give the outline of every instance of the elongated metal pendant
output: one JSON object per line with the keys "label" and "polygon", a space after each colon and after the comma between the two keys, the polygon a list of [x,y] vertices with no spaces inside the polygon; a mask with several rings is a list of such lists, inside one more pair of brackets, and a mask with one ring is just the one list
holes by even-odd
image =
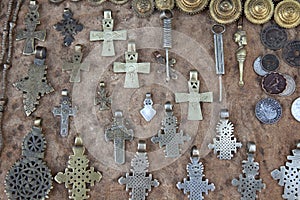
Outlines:
{"label": "elongated metal pendant", "polygon": [[13,84],[17,89],[22,91],[23,93],[23,99],[24,109],[27,116],[29,116],[32,112],[36,110],[36,105],[40,104],[39,103],[39,99],[46,94],[47,94],[54,91],[54,88],[47,82],[46,75],[47,66],[45,65],[44,64],[46,57],[46,48],[44,47],[39,47],[39,45],[36,49],[36,55],[34,61],[34,63],[29,67],[28,74],[25,78],[23,78],[19,81]]}
{"label": "elongated metal pendant", "polygon": [[49,193],[52,188],[52,178],[51,171],[46,164],[44,160],[44,154],[46,147],[46,143],[41,127],[41,119],[36,119],[33,126],[31,131],[26,135],[23,141],[22,150],[22,158],[17,161],[8,172],[5,181],[5,190],[9,200],[23,199],[40,200],[47,198]]}
{"label": "elongated metal pendant", "polygon": [[213,93],[211,92],[199,93],[200,87],[200,83],[198,79],[198,72],[196,71],[190,71],[190,79],[188,82],[189,93],[175,93],[175,99],[176,103],[180,103],[187,102],[189,103],[188,114],[188,120],[203,120],[202,112],[201,109],[200,102],[213,102]]}
{"label": "elongated metal pendant", "polygon": [[82,46],[80,45],[75,45],[75,49],[74,53],[72,57],[72,62],[65,62],[62,68],[62,71],[71,71],[70,82],[80,82],[80,71],[89,71],[89,64],[85,63],[82,63],[82,59],[83,55],[82,50]]}
{"label": "elongated metal pendant", "polygon": [[100,172],[96,172],[93,167],[88,168],[89,161],[86,155],[84,155],[85,151],[83,144],[82,137],[77,136],[75,140],[75,145],[73,148],[73,155],[69,156],[68,166],[65,170],[65,172],[59,172],[55,177],[55,181],[60,184],[65,183],[65,187],[69,189],[69,199],[82,200],[88,199],[90,197],[87,193],[91,189],[87,189],[87,185],[93,186],[95,182],[100,182],[102,176]]}
{"label": "elongated metal pendant", "polygon": [[25,19],[25,23],[26,29],[24,30],[19,30],[17,31],[16,40],[21,40],[25,39],[25,44],[23,52],[24,55],[30,55],[35,53],[34,40],[36,39],[42,41],[44,41],[46,37],[46,30],[39,31],[35,31],[38,24],[39,25],[40,24],[38,8],[39,8],[36,1],[32,0],[31,0],[29,6],[29,12],[26,14]]}
{"label": "elongated metal pendant", "polygon": [[191,158],[190,156],[191,163],[188,164],[186,168],[188,173],[188,178],[183,178],[183,183],[179,182],[177,183],[177,187],[179,190],[183,190],[184,194],[189,194],[188,197],[191,200],[200,200],[204,199],[203,194],[203,193],[208,194],[208,190],[214,191],[215,187],[213,183],[208,184],[208,179],[203,180],[204,174],[204,167],[202,163],[200,160],[199,154],[199,150],[194,146],[191,151]]}
{"label": "elongated metal pendant", "polygon": [[234,127],[232,123],[228,120],[229,116],[229,113],[227,109],[223,109],[220,113],[220,120],[218,124],[217,125],[216,130],[218,134],[213,140],[213,144],[208,145],[209,149],[213,149],[214,150],[214,154],[217,154],[219,151],[219,155],[217,156],[220,160],[225,159],[225,160],[229,160],[233,157],[233,153],[236,153],[237,149],[242,147],[242,145],[239,141],[238,143],[237,140],[234,136],[233,134],[234,130]]}
{"label": "elongated metal pendant", "polygon": [[280,170],[276,169],[271,172],[271,175],[274,179],[279,181],[278,184],[283,187],[284,187],[284,191],[282,195],[283,200],[284,199],[293,200],[297,200],[300,198],[299,189],[300,175],[299,177],[300,169],[299,165],[300,151],[300,143],[297,143],[297,148],[293,150],[292,151],[293,155],[291,155],[287,156],[287,159],[292,162],[287,162],[286,161],[285,166],[280,166]]}
{"label": "elongated metal pendant", "polygon": [[144,101],[144,108],[140,110],[140,113],[147,122],[151,121],[151,120],[156,114],[156,110],[154,110],[152,106],[153,104],[153,102],[151,98],[151,93],[147,93],[146,96],[146,97]]}
{"label": "elongated metal pendant", "polygon": [[129,200],[142,200],[146,199],[146,197],[151,190],[151,187],[158,187],[159,185],[159,181],[155,179],[153,181],[152,176],[152,174],[149,174],[148,171],[149,163],[146,150],[146,145],[145,141],[139,141],[138,146],[138,150],[135,155],[131,162],[132,170],[131,168],[131,173],[126,173],[126,177],[120,177],[118,181],[121,185],[126,185],[126,191],[132,190],[131,191]]}
{"label": "elongated metal pendant", "polygon": [[170,102],[166,102],[165,107],[166,115],[163,121],[162,122],[162,127],[160,131],[159,129],[157,136],[153,136],[150,140],[154,143],[159,143],[160,149],[164,146],[166,147],[164,151],[165,153],[165,157],[169,157],[172,158],[180,156],[180,149],[179,145],[185,143],[183,142],[188,141],[192,138],[188,135],[184,135],[183,131],[182,130],[178,133],[177,119],[173,114],[173,110],[172,105]]}
{"label": "elongated metal pendant", "polygon": [[96,97],[95,98],[94,105],[99,105],[99,110],[102,111],[110,109],[111,105],[111,97],[108,97],[107,92],[105,86],[105,84],[102,80],[99,84],[99,86]]}
{"label": "elongated metal pendant", "polygon": [[247,52],[245,47],[247,44],[246,30],[245,32],[240,24],[239,26],[238,24],[238,29],[236,33],[234,35],[234,39],[235,41],[238,45],[238,50],[237,48],[235,55],[236,53],[236,58],[238,62],[239,66],[239,86],[242,87],[244,86],[243,74],[244,70],[244,62],[246,59]]}
{"label": "elongated metal pendant", "polygon": [[127,129],[124,125],[124,120],[122,111],[116,111],[114,115],[112,127],[105,130],[105,140],[108,141],[113,141],[114,143],[114,152],[115,162],[119,164],[121,164],[125,163],[125,141],[127,140],[132,141],[134,137],[134,133],[132,129]]}
{"label": "elongated metal pendant", "polygon": [[233,179],[232,181],[232,185],[237,186],[238,190],[241,194],[241,200],[255,200],[257,197],[256,191],[260,191],[265,188],[265,185],[262,181],[262,179],[256,179],[256,176],[259,175],[259,164],[256,162],[254,162],[254,156],[256,149],[255,143],[249,141],[248,146],[248,159],[243,161],[242,163],[243,171],[244,175],[242,174],[239,175],[239,180],[237,179]]}
{"label": "elongated metal pendant", "polygon": [[69,129],[69,117],[72,116],[74,117],[76,115],[77,111],[77,107],[71,107],[71,100],[69,96],[68,95],[68,91],[66,90],[62,90],[62,98],[60,107],[55,107],[52,111],[53,115],[55,116],[59,116],[61,117],[60,130],[60,134],[62,137],[66,137],[68,135]]}

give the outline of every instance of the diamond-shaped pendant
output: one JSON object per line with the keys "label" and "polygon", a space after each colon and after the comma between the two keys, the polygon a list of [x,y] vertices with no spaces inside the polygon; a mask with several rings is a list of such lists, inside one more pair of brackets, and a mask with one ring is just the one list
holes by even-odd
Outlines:
{"label": "diamond-shaped pendant", "polygon": [[147,122],[151,121],[151,120],[156,114],[156,110],[154,110],[152,106],[153,104],[153,102],[151,98],[151,94],[147,92],[146,97],[144,101],[144,108],[140,110],[140,113]]}

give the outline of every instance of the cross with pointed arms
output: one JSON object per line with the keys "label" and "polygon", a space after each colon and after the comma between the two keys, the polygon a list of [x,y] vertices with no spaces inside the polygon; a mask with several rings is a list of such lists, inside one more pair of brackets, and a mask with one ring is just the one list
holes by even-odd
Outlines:
{"label": "cross with pointed arms", "polygon": [[188,115],[188,120],[203,120],[202,112],[201,109],[200,102],[213,102],[213,93],[211,92],[199,93],[200,85],[198,78],[198,72],[196,71],[190,71],[190,79],[188,83],[189,91],[189,93],[175,93],[175,99],[176,103],[189,102]]}
{"label": "cross with pointed arms", "polygon": [[113,71],[116,73],[126,73],[125,78],[124,88],[139,88],[139,84],[138,73],[150,73],[150,63],[137,63],[138,59],[138,54],[136,51],[135,43],[133,42],[129,42],[128,45],[128,50],[125,54],[125,59],[126,63],[116,62],[114,62]]}
{"label": "cross with pointed arms", "polygon": [[183,135],[183,131],[181,130],[178,134],[177,131],[178,128],[177,123],[177,119],[173,114],[172,106],[170,102],[165,103],[166,116],[162,123],[164,127],[160,130],[158,131],[158,135],[151,138],[152,143],[159,143],[160,148],[161,148],[166,145],[165,153],[165,157],[173,157],[171,158],[178,157],[180,154],[180,150],[179,145],[185,143],[183,142],[188,141],[191,139],[189,135]]}
{"label": "cross with pointed arms", "polygon": [[24,30],[18,30],[16,36],[16,40],[21,40],[26,39],[24,48],[23,53],[23,54],[28,55],[33,54],[35,50],[34,45],[34,40],[36,39],[42,41],[44,41],[46,37],[46,30],[39,31],[35,31],[37,25],[40,24],[39,17],[38,9],[39,5],[36,5],[36,1],[30,1],[29,10],[29,11],[26,15],[25,19],[25,23],[26,29]]}
{"label": "cross with pointed arms", "polygon": [[70,70],[72,71],[71,73],[70,82],[80,82],[80,71],[89,71],[89,65],[85,63],[82,63],[81,64],[83,55],[81,45],[76,45],[75,47],[75,51],[72,58],[72,62],[65,62],[62,68],[62,71],[66,71]]}
{"label": "cross with pointed arms", "polygon": [[69,97],[68,96],[68,91],[66,90],[62,90],[62,98],[60,107],[54,107],[54,108],[52,112],[54,116],[60,116],[61,118],[61,124],[60,135],[64,137],[65,137],[68,135],[69,127],[69,117],[71,116],[75,116],[77,112],[77,108],[76,107],[74,108],[71,107],[71,101]]}
{"label": "cross with pointed arms", "polygon": [[36,49],[36,56],[33,64],[29,67],[28,74],[25,78],[23,78],[19,81],[13,84],[17,89],[23,91],[23,99],[24,109],[27,116],[29,116],[32,112],[36,110],[36,106],[37,104],[38,106],[40,97],[53,91],[54,91],[53,87],[49,84],[48,83],[46,77],[46,72],[47,66],[45,65],[44,64],[46,56],[46,48],[44,47],[39,47],[39,45]]}
{"label": "cross with pointed arms", "polygon": [[124,126],[124,122],[123,115],[122,111],[116,111],[114,117],[114,121],[112,127],[105,130],[105,140],[108,141],[113,141],[114,143],[114,152],[115,162],[119,164],[121,164],[125,163],[125,141],[128,140],[130,141],[133,140],[133,134],[134,134],[132,129],[128,129]]}
{"label": "cross with pointed arms", "polygon": [[113,41],[116,40],[126,40],[127,36],[127,32],[126,30],[114,31],[113,30],[114,23],[111,15],[111,11],[107,10],[105,10],[104,13],[104,18],[102,22],[103,30],[104,31],[91,31],[90,34],[90,41],[96,41],[103,40],[102,55],[103,56],[115,56],[115,53]]}
{"label": "cross with pointed arms", "polygon": [[76,200],[82,200],[90,198],[87,192],[91,190],[87,188],[87,184],[93,186],[95,182],[99,182],[101,180],[102,176],[100,172],[95,172],[93,166],[87,171],[89,161],[84,153],[85,151],[81,137],[77,136],[75,140],[75,146],[73,147],[73,151],[74,155],[69,156],[68,166],[65,170],[65,173],[59,172],[54,178],[56,182],[60,183],[65,183],[65,187],[69,189],[70,194],[68,198]]}
{"label": "cross with pointed arms", "polygon": [[105,84],[102,80],[99,85],[99,89],[95,98],[94,105],[98,105],[98,104],[100,105],[99,110],[101,111],[110,109],[111,103],[111,97],[109,97],[107,96],[107,92],[105,86]]}

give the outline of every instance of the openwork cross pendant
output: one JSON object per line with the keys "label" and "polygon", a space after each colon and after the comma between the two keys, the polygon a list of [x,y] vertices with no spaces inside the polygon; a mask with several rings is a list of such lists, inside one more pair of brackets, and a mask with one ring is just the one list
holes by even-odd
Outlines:
{"label": "openwork cross pendant", "polygon": [[188,164],[186,170],[187,168],[188,176],[190,178],[184,178],[183,183],[179,182],[177,183],[177,187],[179,190],[183,190],[184,194],[189,194],[188,197],[191,200],[200,200],[204,199],[203,194],[203,193],[208,194],[208,190],[214,191],[215,187],[213,183],[208,183],[208,179],[203,180],[204,176],[204,168],[203,164],[199,161],[200,159],[199,154],[199,150],[194,146],[192,149],[191,154],[191,158],[190,156],[191,163]]}
{"label": "openwork cross pendant", "polygon": [[152,187],[158,187],[159,185],[159,181],[155,179],[153,181],[152,177],[152,174],[149,174],[148,171],[149,164],[147,156],[146,147],[146,143],[143,141],[139,141],[138,146],[138,150],[134,158],[133,158],[131,162],[132,170],[131,168],[131,173],[126,173],[126,177],[120,177],[118,181],[121,185],[126,185],[126,191],[131,191],[129,200],[145,200],[148,195],[148,192],[150,192]]}
{"label": "openwork cross pendant", "polygon": [[66,168],[64,173],[60,172],[55,176],[55,181],[60,184],[65,182],[65,186],[69,191],[69,199],[80,200],[84,200],[89,198],[89,195],[86,193],[91,190],[87,188],[87,184],[93,186],[95,182],[99,182],[101,180],[102,176],[100,172],[95,172],[92,166],[88,171],[88,165],[89,161],[86,155],[84,155],[85,149],[83,146],[83,142],[81,137],[77,136],[75,140],[75,145],[73,148],[73,155],[69,156],[68,167]]}
{"label": "openwork cross pendant", "polygon": [[243,171],[244,175],[240,173],[239,179],[233,179],[232,181],[232,185],[237,186],[238,190],[241,194],[241,200],[255,200],[257,197],[256,191],[260,191],[265,188],[265,184],[262,181],[262,179],[256,179],[256,176],[259,175],[259,164],[256,162],[254,162],[254,154],[256,150],[256,146],[253,142],[249,142],[248,145],[248,159],[243,161],[242,163]]}
{"label": "openwork cross pendant", "polygon": [[291,200],[296,200],[300,199],[300,193],[299,188],[300,178],[299,173],[300,175],[300,164],[299,166],[300,158],[300,143],[298,143],[296,149],[292,150],[293,155],[291,155],[287,156],[287,159],[292,162],[287,162],[286,161],[285,166],[281,166],[279,170],[278,169],[272,170],[271,175],[274,179],[279,181],[279,185],[284,187],[284,191],[281,198]]}
{"label": "openwork cross pendant", "polygon": [[110,109],[111,105],[111,97],[108,97],[106,89],[105,84],[102,80],[99,84],[99,87],[94,101],[94,105],[99,105],[99,110],[102,111]]}
{"label": "openwork cross pendant", "polygon": [[215,154],[219,153],[219,155],[217,156],[220,160],[225,159],[225,160],[229,160],[233,157],[233,153],[236,153],[237,149],[242,147],[241,143],[237,141],[233,134],[234,130],[234,127],[232,123],[228,120],[229,116],[229,113],[227,109],[223,109],[220,113],[220,118],[221,118],[218,124],[217,125],[216,130],[218,134],[213,140],[213,144],[208,145],[209,149],[213,149]]}

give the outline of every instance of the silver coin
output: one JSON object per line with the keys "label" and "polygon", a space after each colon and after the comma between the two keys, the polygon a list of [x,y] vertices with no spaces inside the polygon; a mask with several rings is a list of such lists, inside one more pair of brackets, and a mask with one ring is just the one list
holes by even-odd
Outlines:
{"label": "silver coin", "polygon": [[255,110],[255,114],[258,120],[263,123],[266,124],[273,124],[277,122],[278,122],[281,117],[282,113],[282,108],[279,102],[276,100],[272,98],[267,98],[260,100],[256,105]]}
{"label": "silver coin", "polygon": [[294,118],[298,121],[300,122],[300,97],[297,98],[297,100],[296,98],[292,104],[291,109],[291,113]]}
{"label": "silver coin", "polygon": [[287,84],[286,88],[283,92],[278,95],[280,96],[289,96],[293,94],[295,92],[296,86],[295,80],[289,75],[285,74],[282,75],[285,77]]}
{"label": "silver coin", "polygon": [[261,60],[262,62],[262,57],[260,56],[258,57],[257,57],[253,64],[253,68],[256,73],[261,76],[264,76],[269,73],[262,68]]}

